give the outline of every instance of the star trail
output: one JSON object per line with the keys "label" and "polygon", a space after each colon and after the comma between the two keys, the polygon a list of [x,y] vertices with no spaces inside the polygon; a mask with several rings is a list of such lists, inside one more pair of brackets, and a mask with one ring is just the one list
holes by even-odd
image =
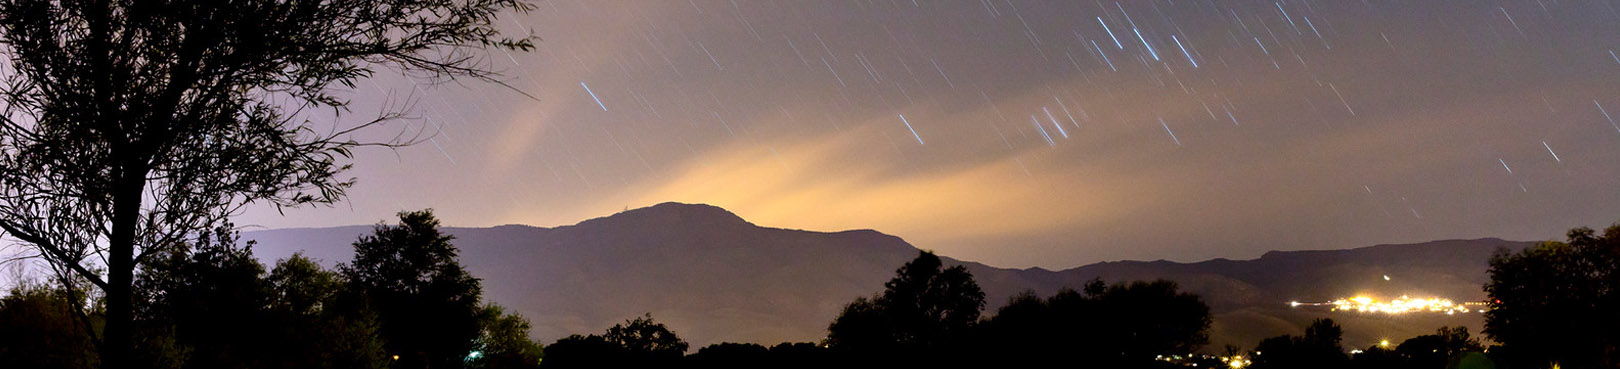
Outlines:
{"label": "star trail", "polygon": [[502,73],[503,86],[383,72],[347,96],[357,103],[338,125],[384,108],[408,106],[411,118],[365,134],[386,137],[421,132],[429,144],[356,153],[350,202],[333,207],[290,210],[286,218],[267,208],[251,208],[240,223],[271,227],[371,224],[404,209],[434,208],[448,224],[478,226],[517,223],[551,227],[666,201],[713,203],[761,225],[812,230],[876,229],[943,254],[1003,266],[1064,267],[1102,260],[1252,257],[1268,249],[1321,249],[1450,238],[1497,237],[1526,240],[1555,239],[1571,226],[1609,224],[1620,208],[1620,127],[1605,109],[1620,102],[1620,12],[1611,1],[1088,1],[579,1],[547,0],[525,14],[502,14],[505,31],[540,36],[536,51],[470,55]]}

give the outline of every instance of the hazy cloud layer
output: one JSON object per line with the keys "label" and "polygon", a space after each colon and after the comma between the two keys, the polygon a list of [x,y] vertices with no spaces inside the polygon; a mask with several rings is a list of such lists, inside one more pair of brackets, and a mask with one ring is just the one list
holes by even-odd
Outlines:
{"label": "hazy cloud layer", "polygon": [[516,223],[552,226],[665,201],[713,203],[765,226],[827,230],[871,227],[952,256],[1002,266],[1059,268],[1108,259],[1251,257],[1270,249],[1330,248],[1459,237],[1554,238],[1573,225],[1605,225],[1620,217],[1620,128],[1604,114],[1620,107],[1620,15],[1609,3],[1380,1],[1100,1],[823,1],[542,1],[534,12],[501,20],[510,32],[531,31],[544,39],[533,54],[492,53],[486,59],[538,102],[489,83],[430,84],[387,74],[355,91],[356,117],[376,110],[383,90],[395,101],[411,99],[434,140],[395,152],[362,151],[352,173],[361,180],[349,202],[332,208],[249,212],[239,223],[278,227],[373,223],[404,209],[435,207],[448,224],[474,226]]}

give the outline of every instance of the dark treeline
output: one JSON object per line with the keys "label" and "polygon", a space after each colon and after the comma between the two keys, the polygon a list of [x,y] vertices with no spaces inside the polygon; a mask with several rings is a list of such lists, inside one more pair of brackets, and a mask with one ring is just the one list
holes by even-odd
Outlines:
{"label": "dark treeline", "polygon": [[[1490,262],[1492,310],[1487,314],[1486,332],[1496,343],[1489,347],[1463,327],[1441,327],[1433,334],[1362,348],[1342,346],[1342,329],[1331,319],[1318,319],[1299,334],[1263,339],[1248,351],[1235,346],[1206,350],[1212,314],[1199,296],[1179,291],[1177,284],[1163,280],[1108,284],[1100,280],[1044,297],[1028,292],[1016,296],[989,316],[982,316],[985,294],[963,266],[946,267],[928,251],[900,267],[879,293],[851,301],[830,324],[824,340],[775,344],[721,343],[695,349],[650,315],[633,318],[597,334],[569,336],[544,347],[529,340],[529,321],[481,299],[480,282],[461,267],[451,237],[441,234],[430,211],[401,213],[398,225],[380,225],[354,242],[355,259],[330,270],[298,254],[267,267],[252,256],[252,242],[241,247],[228,225],[165,248],[136,275],[135,353],[129,366],[139,368],[511,368],[689,367],[693,368],[986,367],[1064,365],[1104,368],[1250,367],[1255,368],[1481,368],[1614,367],[1616,258],[1620,253],[1620,224],[1600,234],[1582,227],[1571,231],[1568,242],[1547,242],[1519,252],[1500,251]],[[100,364],[94,333],[103,322],[102,297],[71,286],[84,282],[66,278],[47,283],[23,283],[0,300],[0,368],[90,368]]]}
{"label": "dark treeline", "polygon": [[1206,341],[1211,319],[1208,307],[1195,295],[1178,292],[1176,284],[1166,281],[1107,284],[1096,280],[1080,291],[1064,290],[1045,299],[1030,293],[1020,295],[990,319],[981,319],[985,294],[962,266],[945,268],[937,255],[925,252],[900,268],[879,295],[854,299],[830,324],[824,342],[781,343],[770,347],[751,343],[724,343],[707,346],[686,357],[680,354],[687,344],[676,339],[672,331],[644,316],[609,329],[604,335],[572,336],[548,345],[542,368],[600,367],[603,363],[710,368],[918,366],[953,367],[996,367],[1010,364],[1027,365],[1060,362],[1081,362],[1102,367],[1174,367],[1179,364],[1155,359],[1155,353],[1190,353]]}
{"label": "dark treeline", "polygon": [[[135,281],[135,351],[127,367],[147,368],[535,368],[539,363],[542,347],[528,339],[529,321],[498,306],[481,302],[481,284],[460,267],[450,236],[439,234],[437,221],[429,211],[401,213],[399,225],[380,225],[354,243],[355,259],[332,270],[298,254],[265,268],[252,254],[252,242],[242,247],[228,225],[165,249],[143,266]],[[0,301],[0,368],[92,368],[101,364],[93,333],[102,324],[105,313],[101,297],[72,292],[59,281],[55,284],[25,283]]]}
{"label": "dark treeline", "polygon": [[[625,329],[617,325],[605,336],[572,336],[547,347],[546,368],[579,368],[605,362],[674,367],[724,368],[765,367],[1004,367],[1061,365],[1100,368],[1240,367],[1265,368],[1384,368],[1407,369],[1472,368],[1616,368],[1620,361],[1620,287],[1620,227],[1619,223],[1600,234],[1586,227],[1571,230],[1567,242],[1546,242],[1521,251],[1500,250],[1489,262],[1490,281],[1485,287],[1491,303],[1485,331],[1496,343],[1488,347],[1464,327],[1440,327],[1432,334],[1360,348],[1342,346],[1342,328],[1329,318],[1316,319],[1299,335],[1284,335],[1261,340],[1250,351],[1230,345],[1213,354],[1199,354],[1212,322],[1209,309],[1197,295],[1179,292],[1175,282],[1160,281],[1107,284],[1096,279],[1079,290],[1066,289],[1044,298],[1028,292],[1014,297],[989,318],[980,318],[985,296],[963,266],[943,268],[939,257],[927,252],[901,267],[879,295],[854,299],[829,326],[828,335],[822,342],[783,343],[768,347],[751,343],[719,343],[682,357],[668,344],[655,353],[612,333]],[[665,326],[652,322],[650,316],[625,322],[668,342],[680,342]]]}

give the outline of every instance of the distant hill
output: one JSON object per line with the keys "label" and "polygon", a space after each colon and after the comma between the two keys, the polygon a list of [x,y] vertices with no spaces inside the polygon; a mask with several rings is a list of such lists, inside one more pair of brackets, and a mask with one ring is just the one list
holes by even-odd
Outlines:
{"label": "distant hill", "polygon": [[[666,203],[554,228],[511,225],[486,228],[445,228],[461,251],[461,261],[483,282],[485,297],[522,313],[535,325],[531,335],[545,342],[576,333],[597,333],[620,321],[649,312],[697,347],[718,342],[753,342],[818,341],[842,306],[854,298],[878,293],[897,267],[916,256],[918,249],[897,237],[870,230],[819,232],[759,227],[721,208],[705,205]],[[1493,239],[1438,241],[1407,245],[1383,245],[1347,250],[1270,252],[1255,260],[1213,260],[1195,263],[1121,261],[1100,263],[1065,270],[1007,269],[945,257],[947,265],[965,264],[988,294],[989,316],[1013,294],[1030,289],[1044,296],[1098,277],[1110,282],[1162,278],[1178,281],[1185,290],[1201,294],[1217,315],[1211,347],[1218,350],[1224,343],[1250,347],[1263,338],[1280,334],[1297,334],[1315,317],[1328,316],[1345,324],[1347,347],[1365,347],[1381,338],[1400,339],[1431,332],[1440,325],[1467,325],[1476,333],[1482,321],[1478,314],[1385,316],[1366,316],[1289,308],[1288,301],[1322,301],[1362,293],[1393,297],[1403,294],[1447,297],[1461,301],[1482,299],[1487,257],[1498,248],[1520,249],[1532,243]],[[351,243],[373,226],[245,231],[243,240],[256,240],[255,254],[270,263],[299,251],[330,266],[352,259]]]}

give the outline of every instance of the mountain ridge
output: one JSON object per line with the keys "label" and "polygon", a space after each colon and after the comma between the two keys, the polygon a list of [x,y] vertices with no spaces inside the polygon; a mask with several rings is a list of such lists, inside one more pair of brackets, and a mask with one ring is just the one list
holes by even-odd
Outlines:
{"label": "mountain ridge", "polygon": [[[575,333],[595,333],[621,320],[650,312],[697,345],[727,341],[768,343],[818,340],[841,306],[854,298],[873,295],[901,264],[915,256],[919,249],[899,237],[868,229],[828,232],[760,226],[717,206],[668,202],[551,228],[522,225],[442,228],[455,239],[467,269],[484,281],[487,298],[524,314],[534,322],[534,336],[544,342]],[[1010,269],[942,256],[947,265],[965,265],[987,293],[987,316],[1014,295],[1028,290],[1044,296],[1100,278],[1111,282],[1160,278],[1178,281],[1184,290],[1201,294],[1217,317],[1211,344],[1253,345],[1261,336],[1294,333],[1314,315],[1285,308],[1286,301],[1316,301],[1363,293],[1424,293],[1466,300],[1483,298],[1484,260],[1498,247],[1523,247],[1531,243],[1482,238],[1470,240],[1443,240],[1417,244],[1388,244],[1341,250],[1271,251],[1251,260],[1214,259],[1196,262],[1119,260],[1096,263],[1055,271],[1037,267]],[[243,240],[258,240],[257,254],[268,263],[300,251],[330,266],[350,259],[352,241],[373,226],[343,226],[243,232]],[[1410,319],[1371,319],[1367,316],[1345,316],[1364,328],[1346,326],[1347,342],[1431,331],[1439,325],[1413,331]],[[1480,319],[1442,319],[1444,324],[1478,327]],[[1399,278],[1380,281],[1380,275]]]}

